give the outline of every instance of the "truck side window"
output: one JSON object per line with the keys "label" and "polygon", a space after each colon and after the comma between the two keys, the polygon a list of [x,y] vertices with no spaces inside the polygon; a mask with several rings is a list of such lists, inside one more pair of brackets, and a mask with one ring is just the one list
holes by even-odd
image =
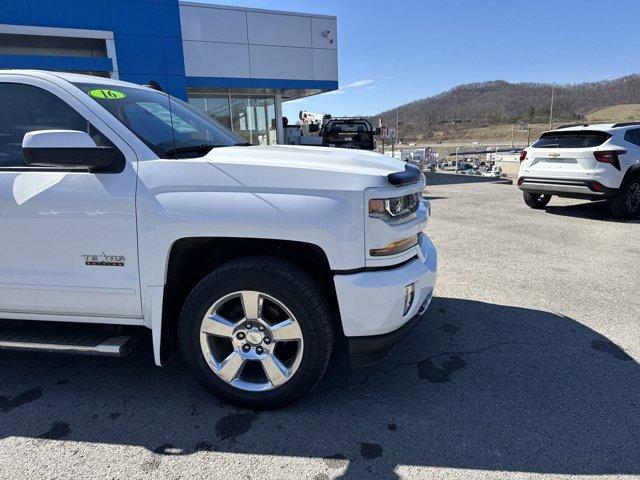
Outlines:
{"label": "truck side window", "polygon": [[22,152],[22,142],[25,134],[34,130],[60,129],[84,131],[90,134],[98,146],[114,146],[111,142],[93,127],[89,123],[84,117],[55,95],[40,88],[24,84],[0,83],[0,167],[26,167]]}

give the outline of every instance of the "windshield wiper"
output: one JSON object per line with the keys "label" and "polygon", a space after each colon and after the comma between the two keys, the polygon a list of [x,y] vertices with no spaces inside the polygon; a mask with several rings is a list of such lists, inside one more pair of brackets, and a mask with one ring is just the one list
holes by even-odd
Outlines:
{"label": "windshield wiper", "polygon": [[252,146],[252,144],[248,142],[238,142],[234,144],[232,145],[234,146]]}
{"label": "windshield wiper", "polygon": [[164,155],[169,156],[173,156],[178,154],[193,153],[201,153],[205,154],[212,150],[213,148],[220,147],[220,145],[212,144],[199,144],[201,145],[196,145],[180,147],[165,149]]}

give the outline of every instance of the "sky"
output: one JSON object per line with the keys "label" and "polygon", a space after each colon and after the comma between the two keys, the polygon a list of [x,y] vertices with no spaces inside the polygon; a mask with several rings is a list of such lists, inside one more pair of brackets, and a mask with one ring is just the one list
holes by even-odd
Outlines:
{"label": "sky", "polygon": [[295,120],[300,109],[335,115],[372,115],[408,102],[443,92],[461,84],[492,80],[504,80],[512,82],[578,83],[605,80],[640,72],[640,0],[377,0],[202,0],[211,3],[332,15],[338,18],[339,91],[283,104],[283,115]]}

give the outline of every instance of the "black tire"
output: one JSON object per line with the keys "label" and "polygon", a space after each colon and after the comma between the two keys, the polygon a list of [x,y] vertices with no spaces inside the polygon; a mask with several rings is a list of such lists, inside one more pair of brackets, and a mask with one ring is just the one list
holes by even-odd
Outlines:
{"label": "black tire", "polygon": [[[248,257],[226,263],[212,272],[195,287],[188,297],[181,311],[179,334],[180,348],[186,362],[204,388],[225,401],[242,407],[254,409],[270,409],[282,407],[299,399],[312,389],[322,378],[333,348],[333,334],[327,302],[319,287],[307,273],[287,262],[272,257]],[[231,385],[220,378],[212,371],[205,359],[200,346],[200,327],[205,313],[216,301],[229,294],[244,290],[253,290],[263,292],[276,298],[285,305],[296,318],[302,332],[304,346],[300,363],[296,371],[284,384],[267,391],[258,392],[242,390]]]}
{"label": "black tire", "polygon": [[530,208],[537,209],[544,209],[548,204],[551,199],[551,195],[545,194],[540,194],[527,192],[523,192],[524,201]]}
{"label": "black tire", "polygon": [[612,216],[619,219],[632,218],[640,215],[640,201],[638,195],[640,195],[640,175],[634,175],[625,181],[620,190],[617,196],[609,200],[609,205]]}

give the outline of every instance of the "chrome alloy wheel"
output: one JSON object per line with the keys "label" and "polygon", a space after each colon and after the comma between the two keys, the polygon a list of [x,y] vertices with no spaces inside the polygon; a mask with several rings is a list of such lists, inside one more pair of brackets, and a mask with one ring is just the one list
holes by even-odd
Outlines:
{"label": "chrome alloy wheel", "polygon": [[627,193],[626,204],[627,208],[630,213],[636,213],[640,207],[640,183],[637,182],[630,185]]}
{"label": "chrome alloy wheel", "polygon": [[241,390],[257,392],[271,390],[284,384],[295,374],[301,362],[303,351],[303,343],[302,332],[296,319],[283,303],[273,297],[262,292],[248,290],[235,292],[222,297],[211,306],[203,318],[200,328],[200,342],[202,353],[211,370],[222,380],[232,386]]}

